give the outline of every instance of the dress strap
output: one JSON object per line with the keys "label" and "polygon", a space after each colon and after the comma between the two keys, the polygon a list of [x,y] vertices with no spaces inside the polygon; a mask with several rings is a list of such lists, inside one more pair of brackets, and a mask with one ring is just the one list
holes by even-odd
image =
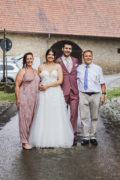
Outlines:
{"label": "dress strap", "polygon": [[33,69],[34,74],[37,74],[37,70],[35,69]]}
{"label": "dress strap", "polygon": [[25,74],[27,72],[27,68],[25,67],[24,66],[25,70]]}

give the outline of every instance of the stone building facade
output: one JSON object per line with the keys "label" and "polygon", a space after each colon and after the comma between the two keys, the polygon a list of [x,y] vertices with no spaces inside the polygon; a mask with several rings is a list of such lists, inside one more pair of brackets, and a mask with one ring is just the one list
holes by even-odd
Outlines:
{"label": "stone building facade", "polygon": [[[25,33],[7,33],[7,38],[11,39],[13,44],[12,49],[6,54],[9,56],[16,56],[22,54],[23,54],[29,51],[33,52],[34,56],[39,56],[42,62],[46,61],[45,60],[45,54],[47,49],[60,42],[60,41],[67,40],[72,42],[76,44],[83,51],[87,49],[91,49],[93,51],[94,59],[94,63],[98,64],[99,65],[103,68],[104,74],[108,74],[119,73],[120,71],[120,53],[118,53],[118,52],[120,48],[120,39],[118,38],[89,37],[85,36],[63,35],[45,34]],[[2,50],[0,50],[0,58],[2,58],[3,52],[2,54]],[[0,36],[0,40],[3,36],[1,32]]]}

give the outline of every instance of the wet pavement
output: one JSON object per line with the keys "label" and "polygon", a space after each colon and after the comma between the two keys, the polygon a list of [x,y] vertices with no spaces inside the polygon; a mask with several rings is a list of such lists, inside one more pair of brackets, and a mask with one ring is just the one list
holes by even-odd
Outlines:
{"label": "wet pavement", "polygon": [[[70,149],[65,149],[61,148],[57,149],[35,149],[28,151],[22,150],[19,138],[18,125],[17,120],[13,120],[8,122],[0,131],[0,180],[60,180],[120,180],[120,135],[119,130],[114,129],[111,127],[107,129],[103,122],[107,122],[100,117],[98,125],[98,134],[97,134],[99,145],[96,147],[90,145],[85,147],[81,146],[80,141],[80,136],[78,136],[78,143],[77,147],[73,147]],[[4,113],[7,115],[8,112]],[[14,107],[11,111],[13,111]]]}
{"label": "wet pavement", "polygon": [[[10,117],[14,116],[16,114],[17,108],[15,104],[13,103],[3,102],[5,103],[0,102],[0,129],[1,131],[2,127],[6,125],[6,123],[10,121]],[[1,107],[2,105],[2,109]]]}
{"label": "wet pavement", "polygon": [[120,72],[119,74],[105,75],[104,76],[106,85],[108,89],[120,86]]}
{"label": "wet pavement", "polygon": [[[60,148],[58,149],[33,149],[29,151],[22,150],[19,137],[18,126],[18,120],[13,120],[9,121],[9,117],[13,116],[16,110],[16,106],[14,104],[0,116],[0,176],[0,180],[120,180],[120,129],[116,128],[109,124],[108,120],[104,118],[100,112],[100,117],[98,123],[98,127],[97,138],[99,143],[97,147],[90,145],[84,147],[80,145],[81,134],[78,134],[78,143],[77,147],[73,147],[69,149]],[[106,76],[106,80],[110,86],[111,77]],[[116,78],[118,83],[118,76],[112,76],[114,82],[114,78]],[[80,119],[79,121],[79,128],[80,126]],[[80,129],[77,130],[80,132]]]}

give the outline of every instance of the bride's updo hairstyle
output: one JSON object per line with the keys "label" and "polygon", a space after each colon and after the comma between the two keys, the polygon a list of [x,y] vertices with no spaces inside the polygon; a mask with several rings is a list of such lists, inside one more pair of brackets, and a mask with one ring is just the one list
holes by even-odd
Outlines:
{"label": "bride's updo hairstyle", "polygon": [[47,61],[47,57],[50,51],[51,52],[52,52],[54,56],[54,60],[56,55],[56,54],[55,50],[54,50],[51,48],[47,50],[46,54],[45,58],[46,56],[46,63]]}
{"label": "bride's updo hairstyle", "polygon": [[23,59],[23,67],[26,67],[26,60],[28,55],[31,55],[33,58],[33,53],[31,52],[27,52],[29,53],[24,54]]}

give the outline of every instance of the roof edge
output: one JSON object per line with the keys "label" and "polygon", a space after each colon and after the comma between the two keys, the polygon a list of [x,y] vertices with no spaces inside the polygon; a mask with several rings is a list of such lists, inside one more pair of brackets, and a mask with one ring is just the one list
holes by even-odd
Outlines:
{"label": "roof edge", "polygon": [[[72,34],[64,34],[60,33],[62,34],[57,33],[53,33],[47,32],[49,33],[45,32],[47,33],[39,32],[34,32],[30,31],[32,32],[20,31],[16,31],[6,30],[6,33],[13,33],[20,34],[18,33],[23,34],[36,34],[40,35],[38,34],[45,35],[50,35],[48,34],[52,35],[65,36],[74,36],[78,37],[77,36],[84,37],[88,37],[92,38],[90,37],[97,38],[108,38],[106,39],[110,38],[115,39],[120,39],[120,37],[112,36],[99,36],[95,35],[97,36],[93,35],[86,35]],[[0,32],[4,33],[4,30],[0,30]]]}

